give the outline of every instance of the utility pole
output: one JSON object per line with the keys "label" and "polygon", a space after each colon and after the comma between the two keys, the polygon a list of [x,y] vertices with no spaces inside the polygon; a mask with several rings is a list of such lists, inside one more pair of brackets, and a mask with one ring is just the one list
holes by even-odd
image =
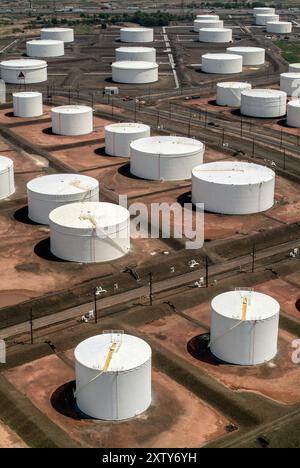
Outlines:
{"label": "utility pole", "polygon": [[154,305],[153,304],[153,275],[152,271],[149,275],[149,287],[150,295],[149,293],[150,302],[150,306]]}
{"label": "utility pole", "polygon": [[225,140],[225,127],[223,128],[222,139],[222,146],[224,146]]}
{"label": "utility pole", "polygon": [[33,327],[33,311],[31,307],[30,312],[30,341],[32,345],[34,344]]}
{"label": "utility pole", "polygon": [[252,273],[256,272],[255,271],[255,267],[256,253],[256,248],[255,243],[253,243],[252,252]]}
{"label": "utility pole", "polygon": [[210,287],[209,286],[209,267],[208,256],[205,257],[205,262],[206,278],[206,288]]}
{"label": "utility pole", "polygon": [[283,157],[283,169],[286,170],[286,149],[284,146]]}
{"label": "utility pole", "polygon": [[255,139],[253,136],[252,154],[252,157],[256,156],[255,155]]}
{"label": "utility pole", "polygon": [[98,322],[98,318],[97,301],[97,288],[94,288],[94,312],[95,324],[99,323]]}

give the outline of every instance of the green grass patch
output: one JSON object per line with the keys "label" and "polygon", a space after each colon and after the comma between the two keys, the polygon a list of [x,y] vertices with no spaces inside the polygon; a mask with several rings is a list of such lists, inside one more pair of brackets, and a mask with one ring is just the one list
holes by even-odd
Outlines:
{"label": "green grass patch", "polygon": [[300,41],[294,42],[292,42],[284,40],[278,40],[274,42],[276,46],[280,48],[282,50],[282,54],[285,60],[286,60],[290,63],[299,63],[300,61]]}

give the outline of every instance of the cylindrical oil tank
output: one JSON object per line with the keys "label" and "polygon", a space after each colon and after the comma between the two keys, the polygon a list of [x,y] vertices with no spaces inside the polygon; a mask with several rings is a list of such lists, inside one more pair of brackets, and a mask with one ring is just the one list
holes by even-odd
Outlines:
{"label": "cylindrical oil tank", "polygon": [[27,52],[27,56],[32,57],[48,58],[55,57],[59,57],[64,55],[64,42],[56,40],[34,40],[26,42]]}
{"label": "cylindrical oil tank", "polygon": [[294,64],[289,64],[289,72],[297,72],[295,73],[299,72],[300,74],[300,63],[292,63]]}
{"label": "cylindrical oil tank", "polygon": [[60,206],[77,202],[99,202],[99,182],[94,178],[80,174],[54,174],[36,178],[30,181],[27,185],[28,207],[28,215],[31,220],[40,224],[49,224],[49,213]]}
{"label": "cylindrical oil tank", "polygon": [[196,19],[194,22],[194,31],[197,32],[198,32],[203,28],[223,29],[224,27],[224,21],[220,20],[206,19]]}
{"label": "cylindrical oil tank", "polygon": [[241,92],[248,89],[252,88],[252,84],[245,82],[224,82],[217,84],[217,105],[223,106],[236,107],[240,107],[241,103]]}
{"label": "cylindrical oil tank", "polygon": [[7,198],[13,194],[14,194],[15,190],[14,175],[14,165],[12,160],[4,156],[0,156],[0,200],[3,199]]}
{"label": "cylindrical oil tank", "polygon": [[274,205],[275,189],[275,173],[269,168],[255,164],[243,162],[238,162],[218,161],[220,162],[207,163],[194,168],[192,172],[192,198],[194,204],[203,203],[206,211],[211,212],[230,215],[243,215],[263,212],[269,210]]}
{"label": "cylindrical oil tank", "polygon": [[285,92],[271,89],[254,89],[248,90],[242,92],[241,102],[241,106],[240,110],[243,115],[252,117],[261,118],[272,118],[281,117],[286,114],[287,100],[287,95]]}
{"label": "cylindrical oil tank", "polygon": [[255,17],[258,14],[270,15],[274,15],[275,13],[275,8],[271,7],[257,7],[253,9],[253,13]]}
{"label": "cylindrical oil tank", "polygon": [[300,128],[300,101],[299,99],[297,100],[293,100],[288,103],[287,108],[287,125],[291,127],[298,128]]}
{"label": "cylindrical oil tank", "polygon": [[296,98],[300,97],[300,71],[298,72],[294,72],[284,73],[280,75],[280,89],[285,92],[286,92],[288,96],[295,96]]}
{"label": "cylindrical oil tank", "polygon": [[252,47],[230,47],[228,48],[227,49],[227,53],[231,54],[235,54],[243,57],[243,66],[252,66],[263,65],[265,62],[265,50],[264,48]]}
{"label": "cylindrical oil tank", "polygon": [[124,62],[116,62],[112,64],[112,77],[113,81],[117,83],[132,84],[147,84],[154,83],[158,81],[158,64],[150,62],[144,62],[126,61]]}
{"label": "cylindrical oil tank", "polygon": [[0,66],[1,72],[1,77],[6,83],[13,84],[34,84],[43,82],[47,81],[47,62],[45,61],[29,59],[17,59],[13,60],[9,60],[1,62]]}
{"label": "cylindrical oil tank", "polygon": [[217,74],[230,74],[241,73],[243,70],[243,57],[233,54],[209,53],[202,56],[202,72],[206,73]]}
{"label": "cylindrical oil tank", "polygon": [[128,210],[118,205],[109,203],[93,202],[84,202],[82,203],[74,203],[61,206],[52,211],[49,216],[51,249],[52,254],[61,259],[68,261],[83,263],[93,263],[110,262],[126,255],[130,249],[130,214]]}
{"label": "cylindrical oil tank", "polygon": [[256,25],[261,26],[266,26],[268,22],[275,22],[279,21],[280,18],[279,15],[265,14],[257,14],[255,18],[256,18]]}
{"label": "cylindrical oil tank", "polygon": [[151,128],[147,125],[142,124],[138,123],[115,123],[117,124],[112,124],[105,127],[105,135],[106,153],[112,156],[125,157],[130,157],[130,146],[132,142],[138,139],[143,138],[150,137],[151,133]]}
{"label": "cylindrical oil tank", "polygon": [[42,93],[36,92],[20,92],[16,93],[13,93],[13,103],[14,115],[18,117],[29,118],[34,117],[38,117],[43,115],[43,98]]}
{"label": "cylindrical oil tank", "polygon": [[218,21],[220,19],[219,16],[220,15],[207,14],[209,15],[205,14],[200,14],[202,15],[197,15],[196,19],[197,18],[199,20],[208,21],[206,20]]}
{"label": "cylindrical oil tank", "polygon": [[120,36],[121,42],[132,43],[146,43],[153,42],[154,40],[154,30],[150,28],[144,28],[141,27],[137,28],[122,28],[120,31]]}
{"label": "cylindrical oil tank", "polygon": [[232,41],[232,36],[233,32],[232,29],[224,29],[206,28],[202,28],[199,32],[199,38],[200,42],[209,43],[228,43]]}
{"label": "cylindrical oil tank", "polygon": [[137,140],[131,143],[131,173],[134,175],[143,179],[154,180],[180,180],[191,179],[191,172],[194,167],[203,162],[205,147],[203,143],[197,140],[187,138],[172,136],[156,136]]}
{"label": "cylindrical oil tank", "polygon": [[70,43],[74,41],[74,30],[71,28],[45,28],[41,29],[41,39],[44,40],[50,40],[48,39],[62,41],[65,43]]}
{"label": "cylindrical oil tank", "polygon": [[232,364],[246,366],[250,366],[262,364],[271,360],[277,355],[279,321],[280,307],[279,303],[271,297],[267,295],[253,291],[241,290],[237,290],[224,293],[214,298],[211,305],[212,316],[211,317],[211,336],[210,349],[214,356],[220,360]]}
{"label": "cylindrical oil tank", "polygon": [[93,110],[91,107],[78,105],[69,105],[57,107],[52,109],[52,132],[59,135],[74,136],[85,135],[93,132]]}
{"label": "cylindrical oil tank", "polygon": [[139,61],[156,63],[156,49],[148,47],[121,47],[116,50],[116,62],[133,61],[137,62]]}
{"label": "cylindrical oil tank", "polygon": [[268,21],[266,27],[267,25],[267,31],[268,33],[279,34],[288,34],[292,32],[292,24],[291,22],[277,21]]}
{"label": "cylindrical oil tank", "polygon": [[113,421],[119,421],[128,419],[138,416],[147,410],[151,404],[152,396],[152,388],[151,366],[152,352],[150,346],[140,338],[118,332],[111,331],[88,339],[79,344],[75,350],[76,396],[77,406],[82,413],[94,419]]}

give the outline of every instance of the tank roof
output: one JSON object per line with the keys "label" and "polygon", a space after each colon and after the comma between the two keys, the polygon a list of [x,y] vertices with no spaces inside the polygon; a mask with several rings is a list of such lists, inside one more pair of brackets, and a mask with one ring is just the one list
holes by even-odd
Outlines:
{"label": "tank roof", "polygon": [[99,185],[98,181],[94,178],[87,176],[79,174],[53,174],[36,178],[27,183],[27,189],[38,194],[50,195],[69,195],[83,193],[98,187]]}
{"label": "tank roof", "polygon": [[230,185],[251,185],[269,181],[275,178],[275,174],[274,171],[266,167],[251,163],[243,162],[220,161],[200,165],[193,169],[193,176],[201,180],[217,184]]}
{"label": "tank roof", "polygon": [[200,141],[189,138],[180,137],[172,136],[156,136],[139,139],[135,141],[130,145],[132,149],[146,153],[159,155],[160,157],[179,156],[188,155],[192,153],[196,153],[200,151],[204,150],[204,144]]}
{"label": "tank roof", "polygon": [[12,167],[13,165],[13,161],[10,159],[4,156],[0,156],[0,173],[6,172],[8,168]]}
{"label": "tank roof", "polygon": [[111,124],[106,126],[104,130],[117,133],[134,133],[140,131],[144,131],[149,129],[151,128],[147,125],[139,123],[135,123],[132,122],[128,123],[121,123]]}

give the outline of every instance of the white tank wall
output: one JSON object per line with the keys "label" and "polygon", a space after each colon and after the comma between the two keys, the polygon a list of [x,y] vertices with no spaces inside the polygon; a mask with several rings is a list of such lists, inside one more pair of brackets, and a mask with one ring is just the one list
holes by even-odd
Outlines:
{"label": "white tank wall", "polygon": [[267,15],[259,14],[257,15],[256,16],[256,25],[262,26],[266,26],[268,22],[275,22],[279,21],[280,18],[279,15]]}
{"label": "white tank wall", "polygon": [[276,8],[268,7],[258,7],[253,9],[253,14],[256,16],[258,14],[274,15],[276,10],[274,9]]}
{"label": "white tank wall", "polygon": [[[107,203],[96,203],[86,202],[84,203],[75,203],[65,206],[60,207],[51,212],[49,216],[50,226],[50,237],[51,251],[55,256],[64,260],[82,263],[96,263],[109,262],[125,256],[130,251],[130,215],[128,211],[123,208]],[[105,212],[105,217],[109,217],[110,221],[110,225],[99,229],[97,225],[87,221],[83,224],[79,221],[84,217],[92,215],[95,219],[102,219],[103,224],[103,212]],[[116,216],[112,221],[112,217],[118,208],[118,212]],[[73,220],[72,228],[68,222],[69,219]],[[126,220],[124,213],[126,210]]]}
{"label": "white tank wall", "polygon": [[219,16],[220,15],[197,15],[197,19],[200,20],[213,20],[218,21],[220,19]]}
{"label": "white tank wall", "polygon": [[199,32],[201,28],[206,28],[223,29],[224,27],[224,21],[220,20],[209,20],[211,19],[206,20],[202,20],[196,19],[194,22],[194,30],[195,32]]}
{"label": "white tank wall", "polygon": [[27,56],[31,57],[48,58],[55,57],[59,57],[64,55],[64,41],[44,40],[33,40],[26,43],[27,52]]}
{"label": "white tank wall", "polygon": [[284,73],[280,75],[280,89],[285,92],[286,92],[288,96],[294,96],[298,98],[300,95],[300,71],[298,72],[294,72]]}
{"label": "white tank wall", "polygon": [[206,211],[211,212],[230,215],[243,215],[257,213],[269,210],[274,205],[275,195],[275,173],[270,169],[254,164],[235,162],[217,162],[202,165],[194,168],[192,172],[192,199],[194,204],[200,203],[204,203]]}
{"label": "white tank wall", "polygon": [[207,54],[202,56],[202,72],[206,73],[217,74],[230,74],[241,73],[243,69],[243,58],[242,56],[227,54]]}
{"label": "white tank wall", "polygon": [[229,83],[217,83],[217,104],[221,106],[240,107],[241,103],[241,92],[247,89],[251,89],[252,87],[251,83],[241,82],[231,82],[233,83],[227,82]]}
{"label": "white tank wall", "polygon": [[232,41],[233,32],[232,29],[220,29],[204,28],[199,30],[199,38],[200,42],[209,43],[227,43]]}
{"label": "white tank wall", "polygon": [[156,63],[156,48],[134,47],[122,47],[117,49],[116,50],[116,62],[131,61],[139,61]]}
{"label": "white tank wall", "polygon": [[299,72],[300,74],[300,63],[293,63],[295,64],[290,64],[289,67],[289,72],[294,72],[298,73]]}
{"label": "white tank wall", "polygon": [[162,136],[163,137],[154,137],[138,140],[131,144],[131,155],[130,159],[131,165],[131,173],[140,178],[150,180],[185,180],[191,178],[191,172],[194,167],[203,162],[205,146],[199,141],[187,138]]}
{"label": "white tank wall", "polygon": [[230,47],[228,48],[227,49],[227,53],[231,54],[235,54],[243,57],[243,66],[252,66],[261,65],[265,63],[265,49],[261,48],[251,47]]}
{"label": "white tank wall", "polygon": [[120,31],[120,36],[121,42],[130,43],[146,43],[153,42],[154,40],[154,30],[150,28],[122,28]]}
{"label": "white tank wall", "polygon": [[[47,64],[45,61],[41,61],[28,59],[22,59],[18,60],[13,60],[1,62],[0,66],[1,72],[1,77],[6,83],[13,84],[35,84],[47,81]],[[19,75],[22,74],[22,77]]]}
{"label": "white tank wall", "polygon": [[41,93],[35,92],[22,92],[18,93],[13,93],[13,101],[14,115],[18,117],[27,118],[38,117],[43,115],[43,97]]}
{"label": "white tank wall", "polygon": [[0,200],[6,198],[10,196],[15,192],[14,171],[14,165],[12,160],[6,157],[2,156],[0,156]]}
{"label": "white tank wall", "polygon": [[74,41],[74,30],[71,28],[45,28],[41,30],[41,39],[44,40],[57,40],[62,41],[65,43],[70,43]]}
{"label": "white tank wall", "polygon": [[241,101],[241,114],[248,116],[260,118],[272,118],[281,117],[286,114],[287,100],[287,96],[285,92],[268,89],[257,90],[243,91]]}
{"label": "white tank wall", "polygon": [[288,103],[287,108],[287,125],[291,127],[298,128],[300,128],[300,100],[293,100]]}
{"label": "white tank wall", "polygon": [[[89,368],[76,358],[78,351],[78,347],[75,351],[75,365],[77,397],[77,404],[80,410],[85,414],[96,419],[118,421],[135,417],[147,410],[151,404],[152,395],[151,370],[151,348],[145,342],[145,362],[139,366],[129,370],[109,371],[96,378],[102,370]],[[128,353],[128,360],[132,359],[130,353]],[[126,340],[127,335],[124,335],[122,340]],[[132,351],[134,354],[134,346]]]}
{"label": "white tank wall", "polygon": [[88,134],[93,132],[93,109],[89,107],[85,106],[60,106],[52,109],[52,132],[55,134],[69,136],[76,136]]}
{"label": "white tank wall", "polygon": [[55,174],[52,175],[40,177],[31,181],[27,184],[28,210],[28,215],[31,220],[39,224],[49,225],[49,214],[55,209],[61,206],[77,202],[99,202],[99,182],[95,179],[84,175],[68,174]]}
{"label": "white tank wall", "polygon": [[158,66],[156,63],[144,62],[138,62],[128,61],[126,62],[117,62],[112,65],[112,79],[115,83],[134,84],[147,84],[154,83],[158,81]]}
{"label": "white tank wall", "polygon": [[151,129],[148,125],[133,123],[122,123],[118,124],[114,124],[106,126],[105,131],[105,135],[106,153],[112,156],[125,157],[130,157],[130,146],[132,142],[138,139],[143,138],[150,137],[151,133]]}
{"label": "white tank wall", "polygon": [[290,22],[286,22],[276,21],[278,22],[271,21],[273,22],[268,22],[266,26],[267,26],[267,31],[268,33],[281,34],[288,34],[292,32],[292,23]]}

